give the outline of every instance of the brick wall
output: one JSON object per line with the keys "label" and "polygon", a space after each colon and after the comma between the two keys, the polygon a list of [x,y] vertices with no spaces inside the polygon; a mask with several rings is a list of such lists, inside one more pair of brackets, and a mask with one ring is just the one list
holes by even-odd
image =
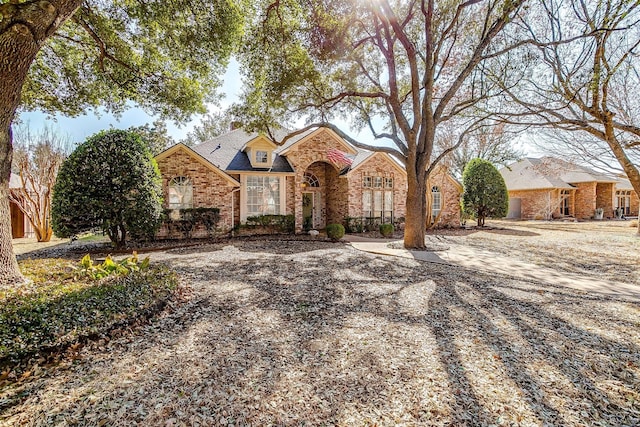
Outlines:
{"label": "brick wall", "polygon": [[432,173],[427,183],[427,194],[429,202],[428,206],[431,206],[432,198],[431,191],[433,186],[437,186],[441,193],[441,212],[437,221],[433,227],[455,227],[460,226],[461,220],[461,209],[460,205],[461,193],[460,187],[450,178],[444,168],[438,168],[436,172]]}
{"label": "brick wall", "polygon": [[597,183],[596,188],[596,208],[604,208],[604,218],[612,218],[614,215],[614,207],[615,183]]}
{"label": "brick wall", "polygon": [[[162,181],[164,201],[164,208],[168,207],[168,184],[174,177],[183,176],[190,178],[193,185],[193,207],[215,207],[220,209],[220,227],[226,230],[230,229],[232,224],[231,214],[232,192],[234,188],[227,180],[197,160],[184,149],[181,149],[158,161],[158,166],[162,176]],[[160,235],[166,234],[166,230],[161,230]],[[234,198],[239,198],[237,191]]]}
{"label": "brick wall", "polygon": [[582,183],[572,184],[576,187],[575,204],[575,211],[574,216],[579,219],[590,219],[594,217],[597,206],[597,199],[596,192],[597,184],[594,182],[589,182],[587,183]]}
{"label": "brick wall", "polygon": [[393,215],[395,219],[401,218],[406,216],[406,203],[407,185],[406,176],[401,172],[392,164],[392,160],[385,156],[375,154],[371,156],[354,171],[348,174],[348,182],[347,186],[348,198],[348,214],[343,216],[357,217],[360,218],[364,216],[362,203],[363,191],[371,191],[371,188],[367,189],[363,189],[363,181],[365,176],[377,176],[393,178],[393,190],[394,204]]}
{"label": "brick wall", "polygon": [[640,199],[635,191],[632,191],[631,195],[630,206],[630,216],[637,216],[639,215],[640,207]]}
{"label": "brick wall", "polygon": [[[327,202],[326,192],[329,187],[336,189],[342,185],[339,183],[340,177],[330,182],[326,181],[327,175],[327,170],[334,169],[328,174],[332,177],[337,177],[338,169],[327,159],[327,150],[331,149],[346,150],[343,146],[333,134],[333,133],[326,130],[322,130],[306,141],[299,143],[288,152],[286,156],[295,171],[293,194],[287,194],[288,199],[293,203],[287,205],[292,207],[295,216],[296,230],[298,231],[302,230],[303,221],[302,214],[302,193],[301,184],[304,178],[304,174],[307,169],[315,163],[319,165],[312,168],[317,168],[318,173],[324,177],[325,181],[321,183],[324,189],[323,200]],[[332,214],[337,216],[341,212],[347,209],[334,206],[330,209],[327,209],[325,204],[325,213],[331,210]],[[339,203],[340,199],[332,199],[331,202],[335,204]],[[319,168],[325,168],[322,173]],[[315,175],[320,179],[322,177]],[[327,222],[329,218],[327,214]]]}
{"label": "brick wall", "polygon": [[509,191],[509,198],[519,198],[521,201],[521,219],[539,220],[548,219],[551,214],[558,211],[558,201],[557,196],[558,190],[550,190],[547,189],[543,190]]}

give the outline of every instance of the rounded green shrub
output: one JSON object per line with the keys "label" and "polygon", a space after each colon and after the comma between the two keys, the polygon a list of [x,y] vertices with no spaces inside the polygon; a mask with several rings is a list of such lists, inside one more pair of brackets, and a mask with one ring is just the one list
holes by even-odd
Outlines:
{"label": "rounded green shrub", "polygon": [[52,227],[58,237],[68,237],[100,227],[105,232],[116,247],[124,247],[127,237],[138,239],[153,236],[161,223],[162,203],[161,177],[157,165],[148,148],[134,132],[120,130],[111,130],[98,133],[76,148],[61,166],[53,191],[52,206]]}
{"label": "rounded green shrub", "polygon": [[464,213],[476,218],[478,226],[485,226],[485,218],[501,218],[506,216],[508,212],[508,202],[509,198],[507,188],[503,178],[499,171],[488,161],[477,158],[470,161],[466,166],[463,173],[463,183],[464,191],[462,199],[463,209]]}
{"label": "rounded green shrub", "polygon": [[393,234],[395,230],[393,224],[390,223],[380,224],[379,229],[380,233],[385,237],[391,237]]}
{"label": "rounded green shrub", "polygon": [[336,223],[327,225],[326,230],[327,236],[334,241],[340,240],[345,234],[345,229],[343,225],[341,224],[334,224]]}

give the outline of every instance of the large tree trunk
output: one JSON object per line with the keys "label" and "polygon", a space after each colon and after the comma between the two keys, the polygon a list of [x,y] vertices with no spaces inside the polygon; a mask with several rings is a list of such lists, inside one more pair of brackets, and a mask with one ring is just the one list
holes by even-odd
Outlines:
{"label": "large tree trunk", "polygon": [[13,250],[12,243],[11,218],[9,202],[9,181],[11,165],[12,146],[10,142],[11,138],[8,127],[2,132],[0,132],[0,287],[10,286],[23,281]]}
{"label": "large tree trunk", "polygon": [[12,137],[10,127],[20,100],[21,90],[31,65],[43,44],[75,11],[82,4],[81,0],[42,0],[26,3],[4,3],[0,5],[0,77],[0,284],[5,285],[20,283],[23,279],[18,268],[12,246],[11,226],[10,224],[8,184],[10,175],[12,156]]}
{"label": "large tree trunk", "polygon": [[407,167],[408,172],[407,174],[408,188],[406,202],[406,209],[404,239],[404,246],[408,249],[425,249],[425,237],[427,218],[427,199],[426,188],[427,174],[425,168],[415,170],[415,166],[408,164]]}

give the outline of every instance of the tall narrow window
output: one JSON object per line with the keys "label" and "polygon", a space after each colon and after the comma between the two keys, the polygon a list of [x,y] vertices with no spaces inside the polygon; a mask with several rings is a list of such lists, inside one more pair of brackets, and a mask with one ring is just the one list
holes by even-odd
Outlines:
{"label": "tall narrow window", "polygon": [[362,201],[363,207],[363,216],[366,218],[372,218],[373,216],[372,203],[372,192],[370,191],[366,191],[366,189],[363,193],[363,197]]}
{"label": "tall narrow window", "polygon": [[622,215],[630,215],[631,190],[617,190],[616,193],[616,199],[615,197],[616,204],[615,208],[621,210]]}
{"label": "tall narrow window", "polygon": [[561,190],[561,203],[560,205],[561,215],[565,216],[569,216],[570,214],[570,190]]}
{"label": "tall narrow window", "polygon": [[442,197],[441,192],[438,186],[433,186],[431,190],[432,201],[431,206],[431,213],[432,223],[437,218],[441,211],[442,207]]}
{"label": "tall narrow window", "polygon": [[169,183],[168,191],[169,205],[169,209],[185,209],[193,207],[193,186],[191,181],[188,177],[180,176],[172,179]]}

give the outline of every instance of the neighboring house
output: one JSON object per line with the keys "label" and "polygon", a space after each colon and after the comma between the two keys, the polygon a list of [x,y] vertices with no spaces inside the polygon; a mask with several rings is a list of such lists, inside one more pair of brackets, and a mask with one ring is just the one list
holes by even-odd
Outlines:
{"label": "neighboring house", "polygon": [[563,160],[550,157],[538,158],[526,158],[500,170],[508,189],[510,201],[508,218],[535,219],[546,219],[566,217],[581,219],[597,218],[596,209],[602,209],[604,219],[616,217],[616,209],[622,206],[624,216],[638,216],[638,197],[628,184],[621,180]]}
{"label": "neighboring house", "polygon": [[[162,175],[166,208],[216,207],[220,209],[221,220],[219,226],[227,230],[246,221],[247,217],[267,214],[294,214],[296,231],[302,230],[305,226],[320,229],[331,223],[344,223],[346,217],[375,218],[376,222],[393,222],[404,218],[407,187],[406,172],[394,158],[384,153],[358,150],[331,130],[320,128],[303,133],[288,140],[282,145],[277,145],[266,136],[256,133],[250,134],[238,129],[192,148],[178,143],[155,157]],[[437,201],[431,205],[440,209],[439,225],[460,225],[459,201],[462,188],[441,169],[431,179]],[[287,134],[282,132],[274,136],[280,140]]]}
{"label": "neighboring house", "polygon": [[[11,220],[12,238],[21,238],[33,236],[34,232],[32,227],[29,221],[25,215],[20,209],[18,205],[12,201],[10,201],[10,212]],[[16,198],[21,198],[20,191],[22,187],[22,183],[19,175],[12,173],[10,174],[9,191],[14,194]]]}

